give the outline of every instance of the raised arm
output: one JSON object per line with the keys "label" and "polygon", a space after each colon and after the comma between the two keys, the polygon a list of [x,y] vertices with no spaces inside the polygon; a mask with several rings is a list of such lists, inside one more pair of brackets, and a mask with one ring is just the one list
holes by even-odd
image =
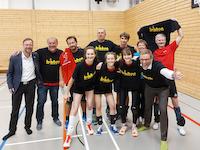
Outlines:
{"label": "raised arm", "polygon": [[177,31],[178,35],[176,39],[176,42],[178,46],[182,40],[184,36],[182,29],[183,28],[179,28]]}

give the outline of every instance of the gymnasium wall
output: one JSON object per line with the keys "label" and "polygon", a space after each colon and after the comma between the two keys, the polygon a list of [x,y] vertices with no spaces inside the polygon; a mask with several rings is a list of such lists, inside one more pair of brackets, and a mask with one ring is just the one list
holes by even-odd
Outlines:
{"label": "gymnasium wall", "polygon": [[[183,40],[181,44],[177,50],[175,60],[175,64],[176,68],[180,70],[184,75],[183,80],[176,82],[178,86],[178,90],[194,97],[200,99],[200,62],[199,64],[200,55],[200,8],[192,9],[191,6],[191,0],[146,0],[133,8],[125,12],[125,30],[130,33],[131,33],[132,37],[130,42],[134,44],[137,42],[138,38],[136,37],[138,29],[143,26],[151,24],[160,21],[171,18],[176,18],[181,25],[185,35]],[[177,35],[175,31],[172,36],[173,41]]]}
{"label": "gymnasium wall", "polygon": [[[14,51],[20,49],[22,44],[22,40],[26,37],[30,37],[34,39],[34,49],[46,46],[46,39],[51,36],[56,36],[59,40],[59,48],[63,50],[66,46],[65,40],[68,35],[77,35],[79,46],[84,47],[92,40],[96,39],[96,29],[99,27],[105,27],[107,30],[107,38],[112,40],[116,43],[119,43],[119,34],[124,31],[131,33],[130,45],[135,45],[138,39],[137,32],[140,27],[170,18],[176,18],[182,26],[185,36],[176,53],[175,63],[176,67],[184,74],[183,80],[177,82],[178,90],[194,97],[200,99],[200,63],[197,61],[200,56],[199,50],[200,44],[200,8],[191,9],[191,0],[145,0],[145,1],[124,12],[118,11],[113,12],[109,11],[107,12],[103,11],[58,11],[36,10],[0,10],[0,70],[6,70],[7,68],[9,56]],[[176,36],[176,32],[172,36],[172,41]]]}
{"label": "gymnasium wall", "polygon": [[31,37],[34,41],[34,49],[36,49],[47,46],[46,41],[47,38],[53,36],[58,38],[59,42],[59,48],[63,50],[66,46],[65,38],[70,35],[74,35],[78,38],[78,42],[81,47],[85,47],[92,40],[96,40],[96,30],[98,27],[102,27],[106,28],[107,32],[107,38],[111,39],[115,42],[119,42],[119,34],[124,31],[124,12],[102,12],[98,11],[94,12],[90,11],[57,11],[35,10],[37,11],[29,10],[0,10],[0,70],[7,70],[9,56],[15,51],[21,48],[22,44],[22,40],[26,37]]}

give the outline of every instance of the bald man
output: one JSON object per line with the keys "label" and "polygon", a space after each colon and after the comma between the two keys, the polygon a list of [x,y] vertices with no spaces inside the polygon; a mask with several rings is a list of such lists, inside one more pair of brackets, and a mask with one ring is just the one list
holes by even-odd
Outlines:
{"label": "bald man", "polygon": [[39,57],[39,61],[40,71],[43,81],[42,83],[38,85],[38,89],[37,92],[38,96],[37,103],[36,117],[37,121],[37,130],[41,130],[44,116],[44,106],[47,99],[47,94],[49,90],[50,97],[52,104],[52,111],[51,115],[55,124],[59,126],[61,126],[61,122],[58,117],[59,117],[58,104],[58,100],[59,80],[59,71],[60,63],[59,58],[62,52],[62,51],[57,48],[58,44],[58,40],[54,37],[51,37],[47,39],[47,41],[48,47],[42,48],[37,50],[36,52],[38,53]]}

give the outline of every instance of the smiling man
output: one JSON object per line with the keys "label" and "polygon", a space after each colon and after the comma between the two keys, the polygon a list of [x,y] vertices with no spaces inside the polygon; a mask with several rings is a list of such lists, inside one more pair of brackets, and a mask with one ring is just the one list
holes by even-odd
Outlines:
{"label": "smiling man", "polygon": [[[175,41],[168,45],[166,45],[166,36],[163,34],[157,34],[155,38],[155,43],[156,43],[158,47],[159,48],[155,50],[153,54],[155,60],[159,61],[170,70],[174,70],[174,66],[175,54],[176,50],[178,47],[184,36],[181,28],[180,27],[177,31],[177,35],[178,34]],[[175,82],[174,80],[168,80],[170,87],[170,92],[169,96],[172,100],[172,104],[173,104],[177,122],[177,128],[180,135],[184,136],[186,135],[186,131],[184,130],[185,120],[183,116],[181,114],[181,110],[178,101],[178,95]]]}
{"label": "smiling man", "polygon": [[23,48],[22,52],[20,51],[17,55],[13,55],[10,57],[10,61],[8,70],[7,75],[7,82],[9,90],[12,95],[12,109],[9,128],[9,133],[3,137],[3,140],[6,140],[12,136],[15,135],[16,129],[17,131],[17,126],[19,111],[22,100],[22,96],[24,95],[25,99],[26,114],[25,115],[25,127],[24,127],[28,135],[32,134],[31,126],[33,110],[35,94],[35,90],[36,78],[38,79],[40,78],[37,54],[33,53],[32,54],[33,46],[33,41],[31,38],[27,38],[23,40]]}
{"label": "smiling man", "polygon": [[50,96],[50,98],[52,102],[52,116],[53,120],[56,125],[61,126],[61,122],[58,117],[59,117],[58,104],[58,100],[59,80],[59,73],[60,61],[59,59],[62,52],[61,50],[57,49],[58,44],[58,40],[54,37],[51,37],[47,39],[47,41],[48,47],[36,50],[39,56],[39,61],[40,71],[42,78],[43,82],[42,83],[38,85],[38,89],[37,94],[38,94],[37,105],[36,117],[37,121],[37,130],[41,130],[42,128],[42,123],[44,116],[44,105],[47,99],[47,94],[49,90]]}

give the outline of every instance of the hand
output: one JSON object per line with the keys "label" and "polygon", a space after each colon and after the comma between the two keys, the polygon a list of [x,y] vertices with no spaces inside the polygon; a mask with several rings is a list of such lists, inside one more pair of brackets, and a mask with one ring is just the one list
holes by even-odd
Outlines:
{"label": "hand", "polygon": [[122,56],[118,56],[120,57],[117,57],[116,61],[120,61],[122,58]]}
{"label": "hand", "polygon": [[180,80],[183,76],[183,74],[175,68],[174,71],[174,72],[173,76],[175,80]]}
{"label": "hand", "polygon": [[176,21],[178,20],[175,18],[171,18],[171,20]]}
{"label": "hand", "polygon": [[21,51],[14,50],[15,52],[11,55],[13,56],[17,56],[20,52]]}
{"label": "hand", "polygon": [[69,101],[69,99],[71,96],[70,92],[67,88],[66,92],[65,92],[63,97],[65,102],[68,101]]}
{"label": "hand", "polygon": [[14,92],[14,88],[10,88],[12,89],[9,89],[9,91],[12,95]]}
{"label": "hand", "polygon": [[97,70],[100,70],[102,66],[103,62],[102,62],[98,63],[98,65],[96,67]]}

